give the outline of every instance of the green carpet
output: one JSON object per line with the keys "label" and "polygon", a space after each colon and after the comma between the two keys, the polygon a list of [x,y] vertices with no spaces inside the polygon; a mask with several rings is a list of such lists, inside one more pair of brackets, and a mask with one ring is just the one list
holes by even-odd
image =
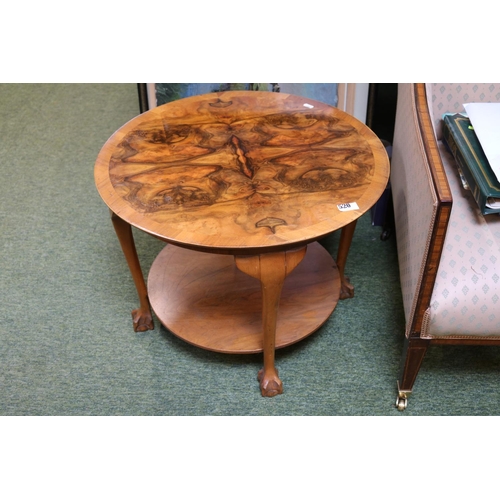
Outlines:
{"label": "green carpet", "polygon": [[[404,417],[418,415],[495,415],[500,413],[500,349],[481,347],[432,347],[424,362],[405,413],[394,408],[399,361],[403,342],[404,320],[394,238],[381,242],[379,227],[372,227],[368,213],[359,221],[347,265],[347,273],[355,287],[355,298],[340,302],[327,323],[308,339],[277,352],[276,363],[284,385],[284,394],[274,398],[262,398],[256,378],[262,355],[225,355],[204,351],[180,341],[157,322],[154,332],[133,333],[130,311],[137,306],[136,291],[109,218],[109,213],[94,187],[93,166],[101,146],[116,129],[139,113],[136,84],[4,84],[0,86],[0,167],[2,192],[0,226],[1,297],[0,306],[0,415],[267,415],[356,416],[371,415]],[[136,242],[145,275],[163,243],[137,231]],[[339,237],[336,233],[322,243],[335,255]]]}

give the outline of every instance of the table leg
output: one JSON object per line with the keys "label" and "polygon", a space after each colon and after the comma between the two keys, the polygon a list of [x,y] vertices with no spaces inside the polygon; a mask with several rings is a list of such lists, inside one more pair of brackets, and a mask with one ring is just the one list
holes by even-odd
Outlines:
{"label": "table leg", "polygon": [[344,271],[347,258],[357,221],[357,219],[342,228],[337,257],[336,261],[340,275],[341,283],[340,299],[350,298],[354,297],[354,286],[350,283],[349,278],[345,276]]}
{"label": "table leg", "polygon": [[125,221],[111,211],[111,217],[115,231],[117,235],[135,284],[140,302],[140,307],[132,311],[133,327],[135,332],[140,332],[154,329],[154,325],[151,310],[147,293],[147,289],[142,272],[136,249],[131,226]]}
{"label": "table leg", "polygon": [[281,292],[285,278],[301,261],[305,255],[307,246],[302,248],[287,251],[250,256],[235,256],[236,267],[245,273],[259,280],[261,284],[263,305],[262,313],[263,331],[263,348],[264,366],[258,375],[262,396],[271,397],[283,393],[283,386],[275,366],[275,342],[277,317]]}

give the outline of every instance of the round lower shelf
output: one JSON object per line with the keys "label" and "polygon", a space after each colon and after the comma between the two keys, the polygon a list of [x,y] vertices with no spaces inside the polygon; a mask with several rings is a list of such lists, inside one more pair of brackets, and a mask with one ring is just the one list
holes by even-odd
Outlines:
{"label": "round lower shelf", "polygon": [[[262,296],[259,281],[245,274],[236,267],[233,256],[197,252],[168,244],[160,253],[152,265],[148,279],[148,292],[151,305],[158,318],[167,329],[190,344],[212,351],[228,353],[253,353],[262,352]],[[318,243],[313,243],[308,246],[305,258],[285,280],[280,301],[277,323],[276,348],[285,347],[301,340],[320,328],[334,310],[340,295],[340,278],[336,264],[328,252]]]}

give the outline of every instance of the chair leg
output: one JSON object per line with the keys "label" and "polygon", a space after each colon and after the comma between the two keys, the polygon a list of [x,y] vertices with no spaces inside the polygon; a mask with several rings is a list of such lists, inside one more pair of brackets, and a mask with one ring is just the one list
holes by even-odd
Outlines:
{"label": "chair leg", "polygon": [[398,382],[398,396],[396,402],[396,407],[402,412],[407,406],[407,400],[412,391],[413,386],[431,340],[422,339],[417,337],[413,338],[405,338],[405,340],[401,362],[400,374]]}

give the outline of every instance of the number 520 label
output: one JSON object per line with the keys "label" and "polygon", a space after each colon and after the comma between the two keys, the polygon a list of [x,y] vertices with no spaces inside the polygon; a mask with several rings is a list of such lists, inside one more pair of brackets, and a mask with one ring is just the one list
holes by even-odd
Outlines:
{"label": "number 520 label", "polygon": [[337,206],[340,211],[347,211],[354,210],[358,210],[359,208],[356,202],[352,202],[348,203],[342,203],[337,205]]}

